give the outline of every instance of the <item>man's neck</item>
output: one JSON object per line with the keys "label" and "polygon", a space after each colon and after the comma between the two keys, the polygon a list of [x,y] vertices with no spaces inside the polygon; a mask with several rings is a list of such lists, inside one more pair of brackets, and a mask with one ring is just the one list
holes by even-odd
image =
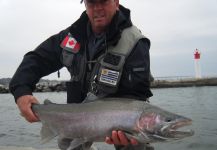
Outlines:
{"label": "man's neck", "polygon": [[106,29],[104,28],[93,28],[92,26],[92,32],[93,30],[94,34],[99,35],[105,32]]}

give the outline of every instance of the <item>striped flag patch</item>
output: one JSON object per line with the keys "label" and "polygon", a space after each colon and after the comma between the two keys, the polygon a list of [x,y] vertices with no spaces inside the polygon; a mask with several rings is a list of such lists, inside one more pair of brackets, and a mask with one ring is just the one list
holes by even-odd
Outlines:
{"label": "striped flag patch", "polygon": [[119,76],[119,72],[107,69],[102,69],[101,71],[100,80],[99,78],[100,82],[101,82],[113,85],[113,86],[117,85],[118,78]]}

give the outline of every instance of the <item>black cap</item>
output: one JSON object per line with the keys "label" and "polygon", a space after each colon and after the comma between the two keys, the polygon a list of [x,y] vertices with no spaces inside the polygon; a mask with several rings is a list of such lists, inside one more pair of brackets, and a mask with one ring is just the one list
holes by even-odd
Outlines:
{"label": "black cap", "polygon": [[[94,0],[90,0],[88,1],[95,2],[95,0]],[[81,3],[85,0],[81,0],[80,3]]]}

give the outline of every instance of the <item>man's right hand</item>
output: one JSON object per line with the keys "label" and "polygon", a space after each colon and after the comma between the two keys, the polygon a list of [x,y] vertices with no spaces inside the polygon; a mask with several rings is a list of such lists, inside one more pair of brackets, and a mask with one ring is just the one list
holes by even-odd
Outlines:
{"label": "man's right hand", "polygon": [[29,122],[31,123],[39,121],[38,117],[34,114],[31,108],[32,104],[37,103],[35,104],[39,103],[37,99],[34,96],[30,95],[26,95],[19,97],[17,100],[17,105],[20,111],[22,116]]}

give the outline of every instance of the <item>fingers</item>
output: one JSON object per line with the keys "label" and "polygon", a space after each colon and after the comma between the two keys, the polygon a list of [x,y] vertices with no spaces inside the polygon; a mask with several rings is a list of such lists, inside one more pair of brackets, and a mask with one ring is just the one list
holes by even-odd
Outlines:
{"label": "fingers", "polygon": [[26,96],[22,96],[17,99],[17,104],[22,116],[29,122],[30,122],[30,123],[39,121],[38,117],[33,113],[31,107],[33,103],[38,103],[37,99],[31,95],[24,95]]}
{"label": "fingers", "polygon": [[123,135],[121,131],[112,131],[112,135],[110,139],[109,140],[108,139],[109,143],[117,145],[128,145],[129,144],[128,139],[127,140],[124,136],[126,135]]}
{"label": "fingers", "polygon": [[110,139],[110,137],[106,137],[105,142],[108,144],[122,145],[126,146],[130,144],[135,145],[139,144],[138,143],[135,139],[130,139],[130,141],[122,131],[112,131],[112,135]]}
{"label": "fingers", "polygon": [[132,145],[138,145],[139,144],[137,140],[132,138],[131,137],[130,142]]}
{"label": "fingers", "polygon": [[106,137],[105,142],[108,144],[114,144],[111,138],[110,137]]}
{"label": "fingers", "polygon": [[116,143],[117,141],[119,145],[125,145],[126,146],[130,144],[130,142],[123,132],[122,131],[118,131],[116,135],[118,135],[115,137],[117,137],[116,141],[117,139]]}

